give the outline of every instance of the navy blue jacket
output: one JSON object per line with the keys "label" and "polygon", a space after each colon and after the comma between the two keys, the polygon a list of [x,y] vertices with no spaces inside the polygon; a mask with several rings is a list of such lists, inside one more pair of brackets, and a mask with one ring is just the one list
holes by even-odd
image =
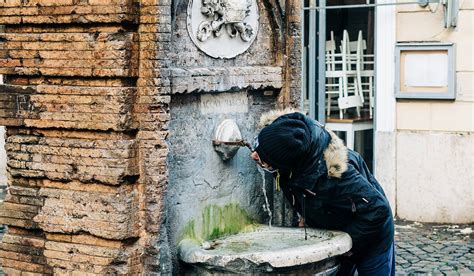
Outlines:
{"label": "navy blue jacket", "polygon": [[309,154],[302,159],[300,165],[293,171],[280,171],[280,185],[285,196],[305,219],[306,224],[311,227],[345,231],[351,236],[353,243],[352,252],[354,253],[353,258],[358,259],[378,255],[389,249],[394,239],[394,228],[392,212],[383,190],[380,185],[368,169],[364,161],[358,153],[347,149],[336,135],[323,127],[317,122],[299,113],[290,113],[276,119],[289,118],[301,120],[309,127],[311,134],[311,149]]}

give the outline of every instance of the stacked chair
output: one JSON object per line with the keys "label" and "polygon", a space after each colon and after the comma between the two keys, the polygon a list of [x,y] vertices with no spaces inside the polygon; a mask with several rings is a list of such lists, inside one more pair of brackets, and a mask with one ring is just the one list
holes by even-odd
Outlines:
{"label": "stacked chair", "polygon": [[338,48],[334,37],[334,33],[330,31],[330,40],[326,42],[326,78],[327,116],[330,117],[332,112],[337,110],[339,114],[339,119],[343,119],[348,109],[355,108],[356,116],[361,118],[361,110],[368,111],[370,118],[373,118],[374,96],[374,55],[370,55],[366,53],[366,42],[363,38],[362,31],[358,31],[358,39],[355,41],[350,41],[348,31],[344,29],[342,40]]}

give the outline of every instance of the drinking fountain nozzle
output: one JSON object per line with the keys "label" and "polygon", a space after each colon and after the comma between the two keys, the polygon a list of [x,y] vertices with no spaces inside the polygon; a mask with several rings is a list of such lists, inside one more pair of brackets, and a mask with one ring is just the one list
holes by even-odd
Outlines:
{"label": "drinking fountain nozzle", "polygon": [[219,124],[216,129],[213,141],[212,142],[215,150],[224,161],[231,159],[237,152],[240,147],[248,147],[251,151],[253,150],[250,144],[243,139],[240,131],[237,125],[234,120],[230,119],[226,119]]}

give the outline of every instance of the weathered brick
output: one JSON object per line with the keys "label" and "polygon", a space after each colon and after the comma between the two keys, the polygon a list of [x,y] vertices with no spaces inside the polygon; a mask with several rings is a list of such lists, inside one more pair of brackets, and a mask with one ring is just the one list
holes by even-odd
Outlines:
{"label": "weathered brick", "polygon": [[[62,139],[46,136],[49,134],[55,135],[55,131],[43,131],[44,136],[37,140],[33,139],[30,134],[23,138],[22,135],[11,135],[7,140],[7,145],[12,144],[17,144],[21,147],[7,147],[8,151],[10,171],[12,176],[33,177],[45,177],[54,180],[78,180],[88,182],[92,182],[96,181],[116,185],[126,181],[127,177],[132,177],[138,173],[136,157],[137,158],[135,142],[132,140],[113,139],[113,136],[108,140],[94,138],[90,139],[83,139],[74,137]],[[32,196],[34,194],[25,194],[28,191],[34,192],[34,190],[28,190],[24,188],[20,190],[24,195]],[[17,161],[15,157],[22,157]],[[12,193],[17,194],[15,188]],[[13,148],[15,151],[8,150]]]}
{"label": "weathered brick", "polygon": [[12,260],[3,258],[1,259],[0,260],[0,265],[7,268],[11,268],[18,269],[24,271],[47,273],[48,273],[49,270],[42,265],[32,264],[34,263],[29,262],[25,262],[14,260]]}
{"label": "weathered brick", "polygon": [[91,273],[104,275],[103,271],[107,268],[104,266],[94,265],[86,263],[79,263],[51,258],[52,259],[48,259],[48,262],[51,266],[64,268],[65,272],[65,273],[71,274],[73,270],[74,271],[78,274],[74,274],[76,275],[80,274],[81,275],[87,275],[87,273]]}
{"label": "weathered brick", "polygon": [[32,255],[24,254],[15,252],[7,251],[0,250],[0,258],[5,259],[22,261],[23,262],[27,262],[44,264],[45,262],[44,258]]}
{"label": "weathered brick", "polygon": [[[4,271],[15,273],[18,271],[33,273],[50,274],[56,266],[61,270],[54,269],[55,272],[65,273],[69,274],[73,272],[83,275],[88,275],[91,273],[105,274],[105,268],[110,269],[109,265],[119,262],[130,262],[131,252],[122,241],[114,241],[83,234],[79,235],[67,235],[46,233],[46,236],[38,232],[33,232],[19,228],[12,227],[4,237],[3,241],[0,245],[0,263],[3,267]],[[127,271],[122,269],[121,273],[127,273]]]}
{"label": "weathered brick", "polygon": [[114,258],[120,255],[122,251],[121,249],[112,248],[97,246],[69,243],[60,242],[52,241],[47,241],[45,244],[45,249],[50,250],[65,252],[74,251],[80,254],[102,257],[109,257]]}
{"label": "weathered brick", "polygon": [[42,248],[37,248],[29,246],[24,246],[6,243],[1,242],[3,243],[0,243],[0,248],[2,251],[17,252],[22,254],[38,256],[41,256],[43,252]]}
{"label": "weathered brick", "polygon": [[[85,191],[69,191],[60,189],[42,188],[39,193],[45,197],[45,203],[40,213],[35,219],[43,229],[54,232],[60,231],[71,232],[76,232],[82,230],[107,238],[122,238],[137,235],[137,218],[136,214],[138,207],[137,193],[129,189],[121,190],[121,192],[112,193],[94,192],[93,190]],[[52,225],[57,228],[52,228],[48,225]]]}
{"label": "weathered brick", "polygon": [[[24,272],[39,273],[51,273],[51,269],[47,264],[43,254],[45,243],[44,236],[35,231],[30,231],[20,228],[10,227],[9,232],[4,235],[2,242],[0,245],[0,258],[3,269],[8,268],[17,269]],[[9,270],[5,270],[6,273]]]}
{"label": "weathered brick", "polygon": [[6,236],[5,234],[2,240],[3,243],[15,244],[19,244],[19,245],[36,247],[40,248],[44,247],[44,240],[45,239],[22,236],[12,235],[7,234]]}
{"label": "weathered brick", "polygon": [[[79,2],[70,0],[52,1],[12,1],[1,1],[0,6],[0,24],[15,23],[21,22],[11,22],[10,18],[14,18],[25,23],[45,24],[46,23],[92,23],[96,22],[107,23],[132,22],[137,21],[137,11],[136,7],[131,0],[117,1],[81,1]],[[107,17],[97,16],[102,14],[108,15]]]}
{"label": "weathered brick", "polygon": [[114,248],[119,248],[123,247],[123,246],[122,242],[118,241],[108,240],[99,238],[89,235],[73,235],[72,237],[72,241],[73,243],[84,244],[107,247]]}
{"label": "weathered brick", "polygon": [[72,238],[73,236],[66,234],[60,234],[46,233],[46,239],[52,241],[72,242]]}
{"label": "weathered brick", "polygon": [[30,219],[23,219],[8,217],[0,217],[0,223],[3,224],[11,226],[22,227],[28,229],[37,229],[37,223],[34,222]]}
{"label": "weathered brick", "polygon": [[37,188],[31,188],[19,186],[10,186],[10,188],[4,202],[0,207],[0,223],[20,227],[31,229],[38,228],[37,223],[33,222],[33,218],[37,215],[40,208],[43,204],[43,200],[38,197]]}
{"label": "weathered brick", "polygon": [[107,29],[103,30],[99,29],[95,31],[84,29],[82,33],[70,33],[68,29],[62,30],[48,29],[49,33],[16,33],[0,34],[0,38],[6,39],[2,49],[6,58],[0,60],[0,72],[7,74],[20,74],[33,75],[37,74],[67,76],[134,76],[136,72],[138,54],[134,53],[139,49],[133,47],[134,33],[124,31],[120,29],[115,29],[116,32],[111,32]]}
{"label": "weathered brick", "polygon": [[[54,125],[58,128],[62,124],[69,127],[73,126],[80,129],[106,129],[124,130],[132,127],[131,113],[135,95],[135,88],[129,88],[95,87],[47,86],[41,85],[37,87],[31,86],[27,87],[21,86],[22,87],[0,85],[0,116],[6,119],[13,118],[17,118],[12,123],[34,127],[48,128]],[[93,126],[95,122],[98,126]]]}
{"label": "weathered brick", "polygon": [[45,275],[43,273],[39,273],[31,272],[24,271],[23,273],[22,271],[22,276],[41,276]]}
{"label": "weathered brick", "polygon": [[2,206],[0,206],[0,210],[10,210],[26,212],[35,213],[39,210],[39,207],[37,206],[25,205],[9,202],[3,202]]}
{"label": "weathered brick", "polygon": [[[47,274],[69,275],[142,274],[158,267],[148,267],[143,249],[156,242],[161,214],[152,215],[162,204],[156,193],[165,193],[160,187],[166,184],[166,168],[168,116],[171,90],[169,74],[156,68],[172,65],[172,57],[168,55],[171,49],[171,0],[129,0],[5,0],[0,2],[0,24],[7,23],[5,34],[0,34],[0,74],[7,74],[8,91],[0,89],[0,123],[8,125],[6,146],[9,160],[9,184],[12,188],[0,212],[0,221],[10,225],[8,232],[17,236],[0,245],[0,258],[17,262],[5,267],[7,273],[26,275]],[[29,239],[38,247],[29,248],[25,245]],[[142,165],[148,161],[153,169]]]}
{"label": "weathered brick", "polygon": [[38,195],[38,190],[33,188],[22,187],[16,186],[13,186],[9,187],[9,193],[15,195],[27,196],[31,196],[33,197]]}
{"label": "weathered brick", "polygon": [[44,251],[44,255],[47,259],[48,258],[67,261],[73,263],[88,263],[88,264],[104,266],[108,265],[113,262],[114,258],[109,258],[93,256],[74,253],[69,253],[60,251],[46,250]]}
{"label": "weathered brick", "polygon": [[20,270],[15,269],[6,267],[3,267],[2,269],[5,274],[11,276],[21,276],[23,272]]}

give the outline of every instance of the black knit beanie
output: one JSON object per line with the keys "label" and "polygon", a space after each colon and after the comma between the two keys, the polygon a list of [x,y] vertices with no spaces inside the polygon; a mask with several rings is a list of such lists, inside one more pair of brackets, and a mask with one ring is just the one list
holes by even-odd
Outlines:
{"label": "black knit beanie", "polygon": [[258,144],[255,149],[261,160],[276,169],[282,169],[291,170],[297,167],[305,157],[309,150],[310,146],[310,132],[306,124],[301,120],[286,118],[279,118],[269,125],[262,129],[258,136]]}

